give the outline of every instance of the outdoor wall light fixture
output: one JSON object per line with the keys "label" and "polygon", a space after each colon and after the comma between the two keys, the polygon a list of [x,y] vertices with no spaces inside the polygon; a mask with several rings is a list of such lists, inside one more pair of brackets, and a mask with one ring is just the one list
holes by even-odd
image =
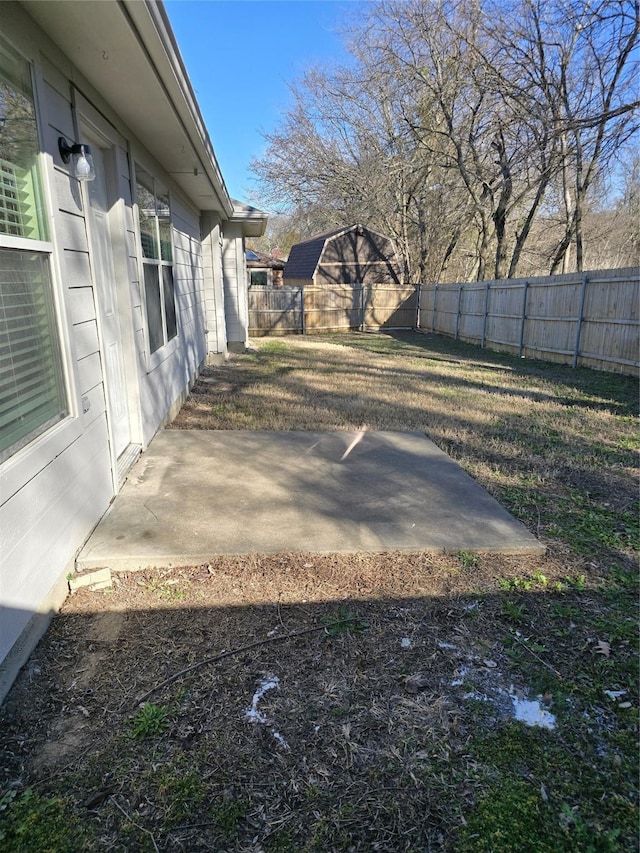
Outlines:
{"label": "outdoor wall light fixture", "polygon": [[59,137],[58,142],[59,153],[64,163],[72,162],[72,174],[79,182],[85,182],[94,180],[96,176],[93,160],[90,147],[84,144],[79,144],[69,145],[64,137]]}

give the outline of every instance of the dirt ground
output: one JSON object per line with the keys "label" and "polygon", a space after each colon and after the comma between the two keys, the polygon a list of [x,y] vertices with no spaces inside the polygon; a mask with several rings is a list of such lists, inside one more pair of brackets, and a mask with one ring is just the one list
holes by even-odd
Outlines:
{"label": "dirt ground", "polygon": [[[420,779],[425,764],[446,767],[451,751],[463,753],[476,715],[469,713],[469,694],[478,691],[493,698],[486,708],[488,723],[513,716],[512,692],[529,690],[529,684],[511,684],[503,634],[495,629],[495,582],[522,571],[522,558],[484,558],[465,567],[458,557],[395,553],[315,556],[292,554],[218,559],[205,566],[116,576],[112,590],[72,594],[21,675],[5,706],[2,737],[5,759],[2,783],[26,776],[36,788],[62,775],[67,794],[82,804],[103,849],[268,850],[270,840],[291,839],[291,849],[338,849],[335,835],[353,838],[353,849],[435,849],[442,846],[455,811],[461,819],[463,800],[453,808],[446,796],[447,779],[434,776],[428,789]],[[131,737],[141,699],[167,711],[160,730]],[[549,558],[527,559],[526,571],[562,575],[562,566]],[[198,667],[165,685],[173,676],[210,658],[255,644],[250,648]],[[318,813],[333,815],[334,827],[316,826]],[[193,820],[194,807],[209,820]],[[256,701],[256,693],[268,682],[273,682]],[[472,772],[467,797],[473,797]],[[406,833],[407,847],[397,846]]]}

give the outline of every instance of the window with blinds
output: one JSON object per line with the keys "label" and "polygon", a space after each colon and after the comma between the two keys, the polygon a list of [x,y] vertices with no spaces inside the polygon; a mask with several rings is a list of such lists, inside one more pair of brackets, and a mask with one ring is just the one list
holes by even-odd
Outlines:
{"label": "window with blinds", "polygon": [[[69,414],[50,272],[50,247],[48,243],[39,172],[39,144],[30,65],[0,37],[0,137],[2,141],[2,156],[0,160],[0,463]],[[27,247],[33,240],[33,251]]]}
{"label": "window with blinds", "polygon": [[42,254],[0,249],[0,390],[0,461],[68,414],[66,403],[61,358],[52,299],[48,257]]}

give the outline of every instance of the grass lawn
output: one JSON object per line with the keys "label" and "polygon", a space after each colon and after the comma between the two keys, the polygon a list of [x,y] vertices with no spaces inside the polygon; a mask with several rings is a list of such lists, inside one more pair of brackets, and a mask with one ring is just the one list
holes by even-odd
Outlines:
{"label": "grass lawn", "polygon": [[249,352],[203,374],[172,429],[350,429],[421,430],[463,467],[548,546],[545,557],[405,554],[289,554],[212,559],[209,564],[118,575],[112,590],[76,592],[67,601],[0,710],[0,851],[252,851],[258,853],[371,851],[537,853],[638,851],[638,384],[636,379],[513,358],[436,337],[406,333],[263,339]]}

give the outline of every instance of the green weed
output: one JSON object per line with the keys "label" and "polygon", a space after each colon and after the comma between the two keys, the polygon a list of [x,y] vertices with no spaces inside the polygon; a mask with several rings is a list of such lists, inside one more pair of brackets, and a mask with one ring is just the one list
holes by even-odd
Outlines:
{"label": "green weed", "polygon": [[162,771],[153,775],[152,784],[156,785],[156,794],[159,802],[163,808],[163,821],[165,826],[172,826],[188,820],[198,813],[198,809],[207,792],[197,771],[171,765]]}
{"label": "green weed", "polygon": [[138,710],[131,721],[130,726],[131,736],[138,739],[145,738],[162,733],[169,725],[169,707],[165,705],[161,706],[147,702]]}
{"label": "green weed", "polygon": [[[460,842],[455,849],[468,853],[477,850],[490,850],[496,853],[529,853],[534,838],[536,853],[612,853],[620,848],[621,825],[631,826],[630,819],[636,805],[630,796],[622,796],[616,786],[623,777],[622,761],[617,764],[596,759],[598,745],[590,740],[588,726],[582,727],[574,717],[572,724],[581,745],[579,754],[554,732],[544,732],[510,723],[474,739],[473,752],[488,780],[500,778],[499,784],[489,781],[460,834]],[[558,707],[554,706],[554,713],[571,706],[566,697],[558,696]]]}
{"label": "green weed", "polygon": [[0,800],[0,850],[9,853],[77,853],[86,840],[85,831],[71,811],[69,801],[59,796],[43,796],[37,793],[30,787],[19,793],[11,789]]}
{"label": "green weed", "polygon": [[230,835],[235,834],[239,827],[240,822],[244,817],[246,812],[246,808],[244,804],[238,801],[234,801],[227,803],[222,803],[211,808],[211,816],[217,825],[225,834]]}
{"label": "green weed", "polygon": [[622,512],[603,506],[592,500],[588,493],[573,491],[568,499],[558,500],[551,532],[568,542],[578,554],[589,554],[603,547],[615,550],[631,550],[636,551],[640,549],[640,528],[636,514],[631,512]]}
{"label": "green weed", "polygon": [[458,557],[463,568],[473,568],[478,566],[478,556],[475,554],[467,551],[459,552]]}
{"label": "green weed", "polygon": [[342,633],[360,633],[366,630],[369,626],[368,622],[358,616],[344,605],[340,605],[338,609],[333,616],[326,616],[321,619],[321,623],[325,625],[326,632],[331,636],[335,636]]}
{"label": "green weed", "polygon": [[505,598],[500,604],[500,610],[503,617],[508,621],[516,625],[521,625],[527,620],[528,616],[527,608],[524,604],[515,602]]}

